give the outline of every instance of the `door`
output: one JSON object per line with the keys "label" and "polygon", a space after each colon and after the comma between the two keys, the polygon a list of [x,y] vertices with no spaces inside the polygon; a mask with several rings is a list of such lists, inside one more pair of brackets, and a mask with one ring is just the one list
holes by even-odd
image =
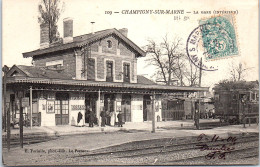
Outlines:
{"label": "door", "polygon": [[122,105],[121,103],[123,118],[123,122],[131,122],[131,96],[129,95],[123,95],[122,98]]}
{"label": "door", "polygon": [[146,121],[151,121],[152,119],[152,105],[149,95],[145,95],[144,97],[143,104],[144,108],[143,106],[143,120]]}
{"label": "door", "polygon": [[56,94],[55,107],[55,119],[56,125],[68,125],[69,123],[69,95],[66,93],[58,93]]}

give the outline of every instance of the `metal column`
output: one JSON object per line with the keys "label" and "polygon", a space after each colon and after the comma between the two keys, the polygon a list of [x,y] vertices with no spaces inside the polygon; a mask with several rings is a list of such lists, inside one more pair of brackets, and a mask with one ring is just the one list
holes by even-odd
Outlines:
{"label": "metal column", "polygon": [[155,94],[153,91],[152,104],[152,133],[155,133]]}
{"label": "metal column", "polygon": [[32,108],[33,110],[32,103],[32,87],[30,87],[30,127],[32,130]]}

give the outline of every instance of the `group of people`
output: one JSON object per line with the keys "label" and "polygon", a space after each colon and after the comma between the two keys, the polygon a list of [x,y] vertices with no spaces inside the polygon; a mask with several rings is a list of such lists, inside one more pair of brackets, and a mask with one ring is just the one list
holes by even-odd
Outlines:
{"label": "group of people", "polygon": [[97,119],[95,114],[92,110],[92,108],[89,108],[85,115],[85,120],[89,119],[88,120],[89,124],[89,127],[93,127],[94,126],[94,122],[96,122],[96,118]]}
{"label": "group of people", "polygon": [[[109,125],[110,127],[111,123],[111,119],[112,115],[113,112],[106,111],[106,113],[103,109],[103,112],[102,110],[100,114],[101,118],[101,127],[105,127],[105,125]],[[122,119],[122,114],[120,110],[117,116],[118,120],[118,125],[119,127],[123,127],[122,124],[123,124]]]}
{"label": "group of people", "polygon": [[[111,123],[111,118],[113,114],[113,112],[106,111],[102,110],[104,111],[101,111],[100,115],[101,119],[101,127],[105,127],[105,125],[109,125],[110,127]],[[89,127],[93,127],[94,125],[94,123],[98,123],[96,116],[94,112],[91,108],[88,108],[88,109],[85,115],[86,118],[84,119],[88,120],[89,124]],[[123,127],[122,117],[122,113],[120,110],[119,113],[117,115],[118,121],[118,125],[119,127]],[[77,116],[82,118],[82,114],[81,116]]]}

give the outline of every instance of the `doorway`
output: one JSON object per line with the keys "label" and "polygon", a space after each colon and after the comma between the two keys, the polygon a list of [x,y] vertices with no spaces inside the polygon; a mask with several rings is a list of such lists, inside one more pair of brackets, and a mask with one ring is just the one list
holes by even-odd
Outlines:
{"label": "doorway", "polygon": [[111,122],[112,112],[114,112],[114,104],[115,98],[114,94],[105,94],[104,97],[104,110],[106,113],[106,125],[111,125]]}
{"label": "doorway", "polygon": [[55,108],[55,119],[56,125],[68,125],[69,123],[69,94],[67,93],[56,93]]}
{"label": "doorway", "polygon": [[96,102],[98,97],[96,93],[87,93],[85,96],[85,107],[86,105],[85,112],[85,123],[89,123],[89,121],[90,107],[92,110],[92,112],[96,113]]}
{"label": "doorway", "polygon": [[144,95],[143,104],[143,121],[151,121],[152,119],[152,105],[151,100],[149,95]]}
{"label": "doorway", "polygon": [[123,117],[122,118],[123,122],[131,122],[131,95],[122,95],[122,101],[121,105]]}

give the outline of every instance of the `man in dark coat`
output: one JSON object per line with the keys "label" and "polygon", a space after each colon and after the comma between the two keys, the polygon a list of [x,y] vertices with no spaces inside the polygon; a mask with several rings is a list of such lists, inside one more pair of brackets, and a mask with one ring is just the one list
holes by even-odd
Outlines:
{"label": "man in dark coat", "polygon": [[118,122],[118,127],[123,127],[122,122],[122,114],[120,110],[118,116],[117,114]]}
{"label": "man in dark coat", "polygon": [[100,115],[101,117],[101,127],[105,127],[106,118],[106,114],[105,111],[101,111]]}
{"label": "man in dark coat", "polygon": [[106,124],[110,126],[111,124],[111,116],[109,111],[106,111]]}
{"label": "man in dark coat", "polygon": [[93,127],[94,119],[95,119],[95,115],[91,108],[90,107],[89,120],[89,127]]}

